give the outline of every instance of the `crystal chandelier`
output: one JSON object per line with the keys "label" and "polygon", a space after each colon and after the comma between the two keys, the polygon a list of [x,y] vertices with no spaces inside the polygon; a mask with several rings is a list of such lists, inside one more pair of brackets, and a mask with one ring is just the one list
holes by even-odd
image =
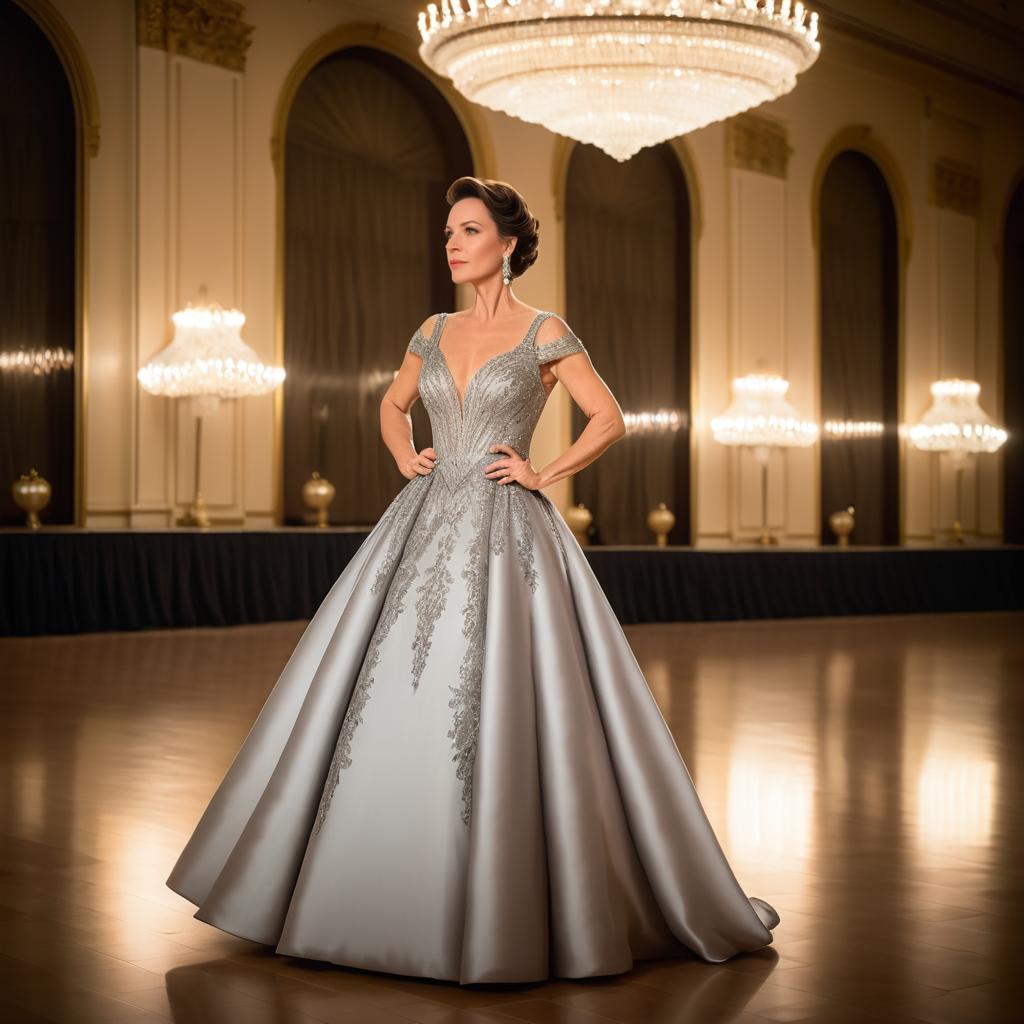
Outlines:
{"label": "crystal chandelier", "polygon": [[239,334],[246,315],[235,309],[225,309],[217,304],[198,306],[189,305],[172,315],[175,331],[171,342],[138,371],[138,379],[144,390],[156,395],[226,398],[238,398],[266,393],[275,389],[285,378],[285,369],[264,364]]}
{"label": "crystal chandelier", "polygon": [[733,380],[734,401],[723,415],[711,419],[711,427],[715,440],[723,444],[756,447],[781,447],[808,446],[816,441],[818,430],[816,422],[801,419],[785,398],[789,385],[788,381],[777,375],[752,374]]}
{"label": "crystal chandelier", "polygon": [[[190,399],[191,411],[196,418],[194,474],[194,499],[188,511],[179,521],[179,525],[207,528],[211,522],[201,488],[202,420],[218,411],[221,400],[265,394],[277,388],[285,378],[285,369],[262,364],[255,352],[239,335],[246,316],[237,309],[226,309],[215,303],[197,306],[189,305],[171,315],[175,328],[172,341],[137,372],[137,377],[143,389],[152,394]],[[204,286],[199,293],[206,296]]]}
{"label": "crystal chandelier", "polygon": [[419,12],[420,58],[435,72],[451,79],[456,89],[471,101],[598,147],[621,162],[642,149],[768,102],[794,89],[797,75],[818,59],[818,14],[789,0],[444,0]]}
{"label": "crystal chandelier", "polygon": [[933,402],[919,422],[910,428],[909,435],[912,442],[917,448],[928,451],[967,454],[995,452],[1008,438],[1006,430],[995,425],[979,404],[980,385],[977,381],[949,378],[936,381],[929,387]]}
{"label": "crystal chandelier", "polygon": [[921,450],[935,452],[948,458],[955,472],[956,516],[952,528],[952,543],[963,543],[962,513],[963,505],[963,471],[970,457],[980,454],[996,452],[1009,437],[1006,430],[994,424],[979,404],[980,385],[977,381],[954,378],[948,378],[933,382],[930,387],[932,402],[919,422],[910,427],[909,436],[912,443]]}
{"label": "crystal chandelier", "polygon": [[818,436],[818,425],[813,421],[801,419],[793,407],[784,399],[790,383],[779,375],[751,374],[733,381],[734,400],[725,413],[712,419],[711,428],[715,440],[725,445],[749,447],[761,470],[761,532],[758,543],[769,545],[778,543],[768,529],[767,496],[767,478],[771,448],[805,447],[814,443]]}

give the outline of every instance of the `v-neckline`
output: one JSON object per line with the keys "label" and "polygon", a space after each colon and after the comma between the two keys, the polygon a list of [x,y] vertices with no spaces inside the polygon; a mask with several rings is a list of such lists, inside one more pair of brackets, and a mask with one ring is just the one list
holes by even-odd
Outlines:
{"label": "v-neckline", "polygon": [[520,348],[529,338],[537,321],[546,314],[541,310],[532,320],[523,338],[514,346],[487,359],[471,376],[468,382],[464,393],[460,394],[453,374],[444,352],[440,348],[440,342],[449,315],[446,311],[439,315],[443,317],[433,345],[445,369],[459,408],[460,418],[464,420],[465,414],[465,402],[476,379],[485,368],[498,359],[508,356]]}

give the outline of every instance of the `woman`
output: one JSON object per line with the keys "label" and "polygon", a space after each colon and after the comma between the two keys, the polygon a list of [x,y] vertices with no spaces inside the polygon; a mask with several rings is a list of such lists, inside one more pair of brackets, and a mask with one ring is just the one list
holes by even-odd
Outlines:
{"label": "woman", "polygon": [[[769,904],[743,894],[709,824],[680,755],[625,636],[574,536],[541,489],[588,465],[625,432],[621,411],[566,322],[520,303],[510,286],[537,258],[538,224],[520,195],[506,183],[462,177],[449,188],[445,247],[453,279],[475,288],[472,309],[429,317],[412,335],[405,358],[381,405],[382,436],[407,481],[346,567],[310,622],[170,876],[167,885],[198,906],[197,918],[287,954],[369,969],[472,983],[621,974],[638,959],[690,955],[716,962],[769,944],[780,917]],[[557,380],[588,415],[587,427],[565,453],[538,471],[527,458],[534,427]],[[430,415],[434,446],[416,451],[408,412],[418,394]]]}

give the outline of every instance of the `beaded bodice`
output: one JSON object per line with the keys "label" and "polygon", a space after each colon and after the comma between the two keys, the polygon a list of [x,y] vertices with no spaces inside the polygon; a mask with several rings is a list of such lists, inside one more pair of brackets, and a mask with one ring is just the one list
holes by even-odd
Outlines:
{"label": "beaded bodice", "polygon": [[474,468],[485,466],[501,455],[488,451],[493,444],[506,444],[527,458],[534,429],[549,396],[540,377],[540,365],[586,349],[571,329],[554,341],[537,346],[535,339],[541,324],[554,313],[538,312],[521,343],[488,359],[473,375],[462,398],[439,343],[448,313],[438,313],[429,339],[417,328],[407,348],[423,359],[417,388],[430,419],[437,459],[431,475],[436,475],[451,489],[455,489]]}

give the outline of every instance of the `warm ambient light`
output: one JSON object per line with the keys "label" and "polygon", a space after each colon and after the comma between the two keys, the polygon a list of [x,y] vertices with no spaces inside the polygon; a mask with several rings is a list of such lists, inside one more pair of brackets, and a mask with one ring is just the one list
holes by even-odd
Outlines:
{"label": "warm ambient light", "polygon": [[684,417],[678,409],[660,409],[655,411],[644,411],[636,412],[622,411],[627,433],[645,433],[665,431],[676,431],[681,427]]}
{"label": "warm ambient light", "polygon": [[14,352],[0,350],[0,372],[31,374],[37,376],[70,369],[74,362],[74,353],[63,347],[40,349],[20,349]]}
{"label": "warm ambient light", "polygon": [[848,439],[881,436],[884,432],[884,424],[876,421],[854,421],[826,420],[823,425],[822,433],[832,439],[841,440]]}
{"label": "warm ambient light", "polygon": [[794,89],[797,75],[812,65],[819,55],[818,14],[792,0],[484,0],[442,0],[419,12],[420,56],[428,67],[453,81],[455,88],[473,102],[546,127],[581,142],[592,143],[622,162],[642,149],[766,103]]}

